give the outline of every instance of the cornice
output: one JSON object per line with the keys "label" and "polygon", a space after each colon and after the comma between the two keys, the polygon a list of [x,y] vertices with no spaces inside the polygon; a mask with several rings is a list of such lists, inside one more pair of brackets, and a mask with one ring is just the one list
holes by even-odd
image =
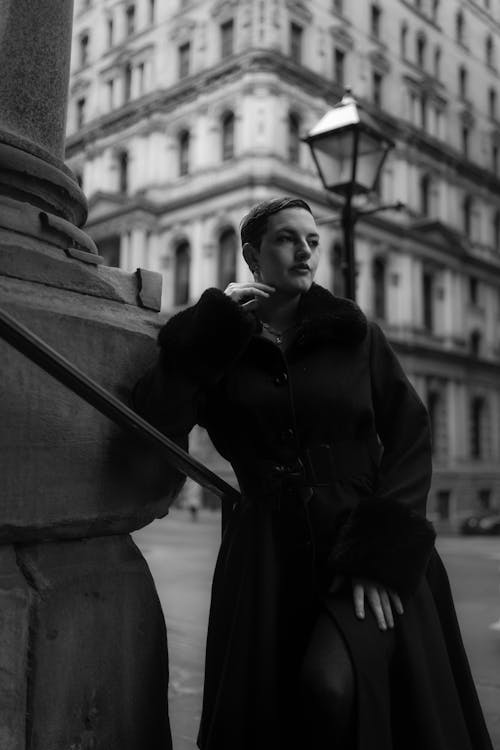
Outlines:
{"label": "cornice", "polygon": [[[297,64],[281,53],[271,49],[252,49],[222,62],[167,89],[158,90],[128,103],[124,106],[91,122],[80,131],[67,139],[67,159],[89,142],[110,135],[149,117],[155,113],[172,112],[182,104],[192,102],[202,95],[219,89],[225,83],[241,81],[246,73],[265,72],[276,75],[280,82],[297,88],[312,97],[321,99],[328,105],[336,104],[343,94],[343,88],[321,75],[303,66]],[[445,164],[467,179],[487,189],[495,195],[500,196],[500,179],[486,169],[464,159],[463,155],[443,141],[428,135],[408,122],[375,107],[368,101],[362,101],[363,106],[378,122],[391,138],[417,148],[432,157],[436,162]]]}

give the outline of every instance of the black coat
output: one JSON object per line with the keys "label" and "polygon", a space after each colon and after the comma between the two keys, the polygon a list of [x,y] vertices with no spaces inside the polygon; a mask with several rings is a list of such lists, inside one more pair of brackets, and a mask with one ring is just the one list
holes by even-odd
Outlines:
{"label": "black coat", "polygon": [[[244,496],[226,525],[214,578],[206,657],[204,705],[198,745],[204,750],[258,750],[306,747],[300,740],[300,711],[296,675],[311,624],[320,608],[325,608],[341,630],[353,661],[357,690],[357,750],[492,750],[460,636],[446,574],[434,548],[434,532],[424,516],[431,475],[429,416],[379,327],[368,321],[357,306],[315,285],[301,299],[297,332],[284,355],[276,345],[260,336],[259,322],[217,289],[207,289],[197,304],[172,317],[159,333],[160,361],[137,385],[134,402],[143,415],[184,446],[195,422],[205,426],[216,448],[234,467]],[[328,594],[329,582],[336,573],[365,576],[399,592],[406,606],[393,634],[380,632],[370,611],[363,622],[355,617],[348,583],[337,594]],[[387,657],[390,642],[395,644],[392,660]]]}

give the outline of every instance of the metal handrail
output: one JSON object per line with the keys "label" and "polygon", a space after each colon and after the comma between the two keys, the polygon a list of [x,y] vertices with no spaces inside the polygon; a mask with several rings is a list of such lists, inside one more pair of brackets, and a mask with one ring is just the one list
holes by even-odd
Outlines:
{"label": "metal handrail", "polygon": [[122,427],[133,432],[142,438],[162,448],[170,465],[215,494],[223,500],[233,503],[241,499],[241,494],[234,488],[154,427],[121,401],[57,352],[45,342],[4,310],[0,309],[0,336],[16,349],[103,414]]}

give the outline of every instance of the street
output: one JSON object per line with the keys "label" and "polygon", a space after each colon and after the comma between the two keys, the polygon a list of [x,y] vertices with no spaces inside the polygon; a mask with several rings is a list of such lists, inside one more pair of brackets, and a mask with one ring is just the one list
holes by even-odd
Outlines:
{"label": "street", "polygon": [[[216,512],[202,511],[198,522],[191,522],[188,511],[172,509],[169,516],[134,534],[134,539],[146,558],[152,572],[166,618],[169,642],[170,664],[170,713],[174,738],[174,750],[194,750],[201,708],[205,634],[209,608],[211,580],[220,537],[220,517]],[[438,547],[448,571],[465,644],[495,750],[500,750],[500,630],[491,628],[492,624],[500,620],[500,543],[498,538],[475,538],[445,537],[438,540]]]}

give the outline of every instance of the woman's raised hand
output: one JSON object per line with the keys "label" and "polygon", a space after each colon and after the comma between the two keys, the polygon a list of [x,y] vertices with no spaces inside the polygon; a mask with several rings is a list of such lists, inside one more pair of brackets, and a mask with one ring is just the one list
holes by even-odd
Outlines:
{"label": "woman's raised hand", "polygon": [[228,296],[246,311],[250,311],[257,308],[260,300],[268,299],[275,290],[275,288],[262,283],[253,281],[246,283],[238,283],[234,282],[230,283],[224,291],[224,294]]}

